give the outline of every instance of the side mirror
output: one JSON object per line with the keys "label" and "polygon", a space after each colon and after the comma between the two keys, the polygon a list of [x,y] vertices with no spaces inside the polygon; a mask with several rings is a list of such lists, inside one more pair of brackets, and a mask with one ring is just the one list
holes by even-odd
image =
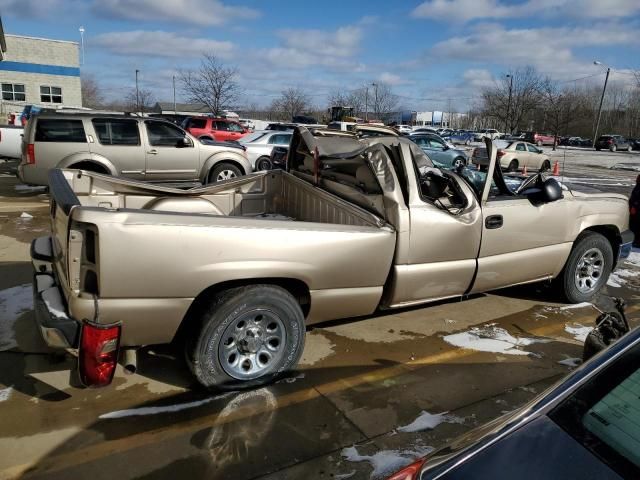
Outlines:
{"label": "side mirror", "polygon": [[442,148],[443,151],[447,151],[449,148],[449,146],[445,144]]}
{"label": "side mirror", "polygon": [[179,141],[177,147],[179,148],[190,147],[191,145],[191,140],[187,137],[185,136]]}

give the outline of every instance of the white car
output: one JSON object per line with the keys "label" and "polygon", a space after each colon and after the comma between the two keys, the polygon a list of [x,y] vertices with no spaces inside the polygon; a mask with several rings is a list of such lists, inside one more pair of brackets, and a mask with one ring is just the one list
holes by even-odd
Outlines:
{"label": "white car", "polygon": [[270,157],[274,146],[289,146],[292,135],[292,131],[263,130],[258,130],[243,137],[237,141],[246,148],[246,152],[248,159],[252,166],[254,171],[269,170],[272,168]]}
{"label": "white car", "polygon": [[395,127],[399,133],[409,134],[413,132],[413,130],[411,126],[407,125],[396,125]]}
{"label": "white car", "polygon": [[504,134],[495,129],[482,129],[478,131],[477,131],[475,135],[475,140],[477,141],[481,141],[485,138],[488,138],[492,140],[498,139],[498,138]]}

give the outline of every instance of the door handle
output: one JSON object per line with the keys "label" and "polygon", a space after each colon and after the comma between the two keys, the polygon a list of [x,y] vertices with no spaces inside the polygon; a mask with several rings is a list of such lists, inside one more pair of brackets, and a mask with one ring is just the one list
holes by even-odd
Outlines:
{"label": "door handle", "polygon": [[146,152],[149,154],[155,155],[158,154],[158,151],[155,149],[153,149]]}
{"label": "door handle", "polygon": [[486,218],[485,223],[485,227],[488,229],[495,229],[499,228],[503,226],[503,219],[502,215],[491,215]]}

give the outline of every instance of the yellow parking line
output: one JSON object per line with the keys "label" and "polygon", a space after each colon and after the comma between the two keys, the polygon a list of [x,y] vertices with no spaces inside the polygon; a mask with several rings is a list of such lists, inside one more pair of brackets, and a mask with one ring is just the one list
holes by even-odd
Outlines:
{"label": "yellow parking line", "polygon": [[[141,447],[179,436],[197,428],[218,426],[268,412],[273,408],[266,404],[260,407],[240,407],[222,418],[219,417],[219,412],[152,430],[113,440],[107,440],[100,443],[70,452],[53,455],[39,462],[10,467],[0,472],[0,479],[8,479],[16,477],[30,468],[38,466],[38,474],[49,473],[66,469],[100,459],[116,453]],[[276,409],[284,408],[311,400],[327,394],[353,388],[368,383],[376,383],[411,371],[406,365],[419,366],[439,363],[463,358],[483,352],[460,348],[456,348],[448,351],[416,359],[408,362],[333,381],[278,397]],[[529,330],[528,333],[538,336],[547,336],[564,332],[564,321]],[[566,319],[572,322],[593,321],[594,315]],[[640,312],[640,305],[627,308],[628,313]]]}

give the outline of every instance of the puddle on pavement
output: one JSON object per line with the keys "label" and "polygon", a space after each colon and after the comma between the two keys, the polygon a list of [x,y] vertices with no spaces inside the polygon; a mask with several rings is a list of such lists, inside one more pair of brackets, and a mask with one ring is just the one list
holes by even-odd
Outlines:
{"label": "puddle on pavement", "polygon": [[[16,241],[29,244],[33,239],[47,234],[50,230],[50,221],[47,209],[40,209],[36,211],[0,213],[0,236],[8,237]],[[23,212],[33,216],[30,218],[21,216]]]}

